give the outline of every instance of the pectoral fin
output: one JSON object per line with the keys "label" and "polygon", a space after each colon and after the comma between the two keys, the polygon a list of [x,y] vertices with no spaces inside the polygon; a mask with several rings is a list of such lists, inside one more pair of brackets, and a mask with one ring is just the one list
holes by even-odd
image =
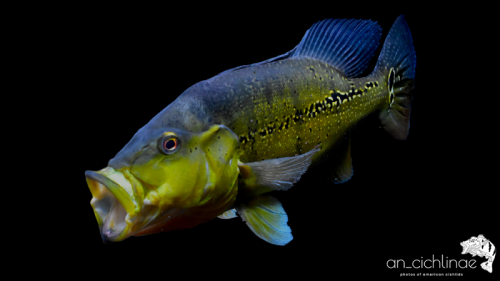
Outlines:
{"label": "pectoral fin", "polygon": [[247,224],[250,229],[260,238],[274,245],[284,245],[290,242],[293,238],[290,227],[287,225],[288,217],[281,204],[275,197],[260,195],[246,204],[240,204],[236,209],[242,218]]}
{"label": "pectoral fin", "polygon": [[278,190],[286,190],[293,186],[307,170],[311,163],[313,155],[321,149],[317,145],[314,149],[304,154],[291,157],[286,157],[247,163],[239,163],[238,166],[240,170],[241,181],[240,189],[244,189],[247,195],[256,196],[269,191]]}
{"label": "pectoral fin", "polygon": [[223,219],[231,219],[237,217],[236,213],[238,212],[234,209],[231,209],[218,216],[218,218]]}

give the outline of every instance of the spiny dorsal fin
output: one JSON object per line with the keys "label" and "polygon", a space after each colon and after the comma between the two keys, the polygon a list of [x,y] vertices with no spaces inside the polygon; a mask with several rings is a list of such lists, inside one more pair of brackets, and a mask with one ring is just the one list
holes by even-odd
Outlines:
{"label": "spiny dorsal fin", "polygon": [[231,219],[237,217],[236,213],[237,213],[236,209],[231,209],[218,216],[218,218],[223,219]]}
{"label": "spiny dorsal fin", "polygon": [[287,225],[288,217],[281,204],[275,197],[261,195],[246,204],[241,204],[237,207],[237,211],[248,226],[258,237],[274,245],[284,245],[290,242],[293,238],[290,227]]}
{"label": "spiny dorsal fin", "polygon": [[331,180],[336,184],[344,183],[350,179],[353,175],[353,170],[351,154],[351,140],[350,135],[343,140],[334,148],[332,154],[328,156],[330,157],[332,162],[327,161],[324,165],[328,165],[329,175]]}
{"label": "spiny dorsal fin", "polygon": [[242,164],[244,163],[239,164],[240,174],[242,177],[246,190],[247,194],[253,196],[274,190],[286,190],[293,186],[307,170],[311,163],[313,155],[321,149],[317,145],[314,149],[304,154],[291,157],[286,157],[266,160],[248,163]]}
{"label": "spiny dorsal fin", "polygon": [[370,60],[373,56],[379,44],[382,30],[377,23],[369,20],[339,19],[328,19],[315,23],[306,33],[291,57],[307,57],[316,59],[325,62],[339,70],[349,77],[359,76],[366,68]]}

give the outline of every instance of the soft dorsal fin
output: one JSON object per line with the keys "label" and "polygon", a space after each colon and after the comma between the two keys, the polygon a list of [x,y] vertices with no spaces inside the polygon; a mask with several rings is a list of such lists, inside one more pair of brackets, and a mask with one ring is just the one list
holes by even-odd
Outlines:
{"label": "soft dorsal fin", "polygon": [[327,162],[323,165],[327,165],[326,169],[328,169],[329,176],[332,181],[336,184],[344,183],[350,179],[353,175],[353,170],[351,154],[351,139],[349,135],[337,145],[333,149],[332,153],[328,157],[333,160]]}
{"label": "soft dorsal fin", "polygon": [[339,19],[327,19],[316,23],[308,30],[291,57],[305,57],[314,58],[324,62],[336,68],[349,77],[359,76],[366,68],[370,60],[373,56],[379,44],[382,30],[377,23],[369,20]]}
{"label": "soft dorsal fin", "polygon": [[218,218],[223,219],[231,219],[237,217],[236,213],[237,213],[236,209],[231,209],[218,216]]}
{"label": "soft dorsal fin", "polygon": [[287,225],[288,217],[281,204],[278,200],[271,196],[260,195],[246,204],[239,204],[236,208],[243,220],[254,233],[260,238],[274,245],[284,245],[290,242],[293,238],[290,227]]}
{"label": "soft dorsal fin", "polygon": [[241,187],[247,195],[255,196],[267,192],[274,190],[286,190],[293,186],[307,170],[311,163],[313,155],[321,149],[317,145],[315,148],[308,152],[301,155],[266,160],[248,163],[239,163],[238,165],[244,186]]}

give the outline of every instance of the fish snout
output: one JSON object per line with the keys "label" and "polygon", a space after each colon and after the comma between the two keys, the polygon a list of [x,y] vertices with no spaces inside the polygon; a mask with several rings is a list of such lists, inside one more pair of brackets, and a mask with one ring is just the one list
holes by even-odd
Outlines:
{"label": "fish snout", "polygon": [[120,158],[117,158],[115,157],[108,162],[108,166],[113,168],[115,170],[119,170],[123,168],[125,168],[129,166],[129,163]]}

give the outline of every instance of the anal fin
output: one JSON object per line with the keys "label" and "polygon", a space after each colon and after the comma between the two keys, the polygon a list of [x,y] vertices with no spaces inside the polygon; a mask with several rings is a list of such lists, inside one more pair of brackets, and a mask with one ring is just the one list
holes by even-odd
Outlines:
{"label": "anal fin", "polygon": [[231,209],[218,216],[218,218],[223,219],[231,219],[237,217],[236,213],[238,212],[234,209]]}
{"label": "anal fin", "polygon": [[325,168],[330,179],[336,184],[344,183],[349,180],[353,175],[353,170],[351,154],[351,137],[349,136],[334,147],[332,152],[329,156],[328,162],[322,164],[326,166]]}
{"label": "anal fin", "polygon": [[254,233],[260,238],[274,245],[285,245],[290,242],[293,238],[290,227],[287,225],[288,217],[281,204],[278,200],[271,196],[261,195],[246,203],[241,203],[236,208],[243,220]]}

